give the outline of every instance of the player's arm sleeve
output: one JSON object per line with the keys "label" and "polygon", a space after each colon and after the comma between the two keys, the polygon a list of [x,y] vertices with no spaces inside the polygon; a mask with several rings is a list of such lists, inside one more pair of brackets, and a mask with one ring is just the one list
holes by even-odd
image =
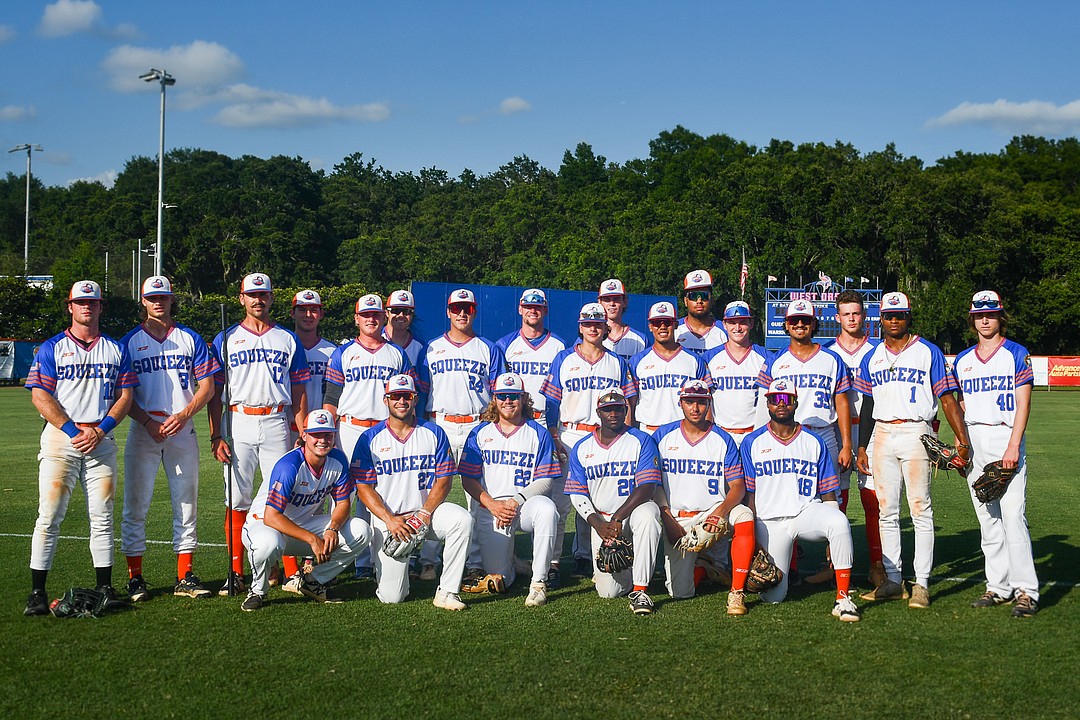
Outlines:
{"label": "player's arm sleeve", "polygon": [[628,400],[638,395],[637,384],[633,376],[627,363],[623,358],[616,355],[619,362],[621,380],[620,388],[623,394]]}
{"label": "player's arm sleeve", "polygon": [[292,337],[294,346],[292,359],[289,370],[290,380],[293,385],[299,385],[309,383],[312,379],[304,348],[295,333]]}
{"label": "player's arm sleeve", "polygon": [[439,426],[432,422],[427,424],[436,435],[435,460],[436,460],[435,479],[447,478],[450,479],[456,474],[457,468],[451,451],[447,435]]}
{"label": "player's arm sleeve", "polygon": [[480,423],[470,433],[463,447],[458,467],[458,473],[464,478],[468,478],[480,481],[483,474],[483,457],[479,447],[478,432],[487,423]]}
{"label": "player's arm sleeve", "polygon": [[549,492],[554,478],[559,477],[561,473],[553,441],[547,430],[536,423],[531,424],[538,437],[538,447],[532,477],[532,481],[518,492],[520,502],[524,502],[530,498],[539,495],[545,495]]}
{"label": "player's arm sleeve", "polygon": [[488,386],[490,391],[494,392],[496,378],[504,372],[506,367],[505,358],[500,348],[488,340],[486,343],[489,349],[490,360],[489,363],[489,377]]}
{"label": "player's arm sleeve", "polygon": [[569,495],[580,494],[588,495],[588,490],[586,474],[578,456],[577,445],[570,453],[567,478],[564,489],[564,493]]}
{"label": "player's arm sleeve", "polygon": [[817,464],[817,495],[822,495],[831,492],[835,492],[839,490],[839,480],[836,473],[834,465],[829,454],[828,449],[824,442],[819,439],[819,460]]}
{"label": "player's arm sleeve", "polygon": [[198,382],[210,377],[220,370],[219,362],[211,352],[209,347],[202,337],[192,330],[188,330],[193,343],[193,356],[192,377]]}
{"label": "player's arm sleeve", "polygon": [[338,503],[350,500],[355,487],[349,471],[350,463],[344,452],[335,447],[331,452],[330,457],[335,459],[340,462],[344,470],[334,484],[331,490],[331,494],[334,501]]}
{"label": "player's arm sleeve", "polygon": [[218,364],[218,371],[214,374],[216,384],[221,385],[225,383],[226,362],[223,353],[223,344],[225,340],[225,332],[220,332],[214,339],[210,348],[211,352]]}
{"label": "player's arm sleeve", "polygon": [[41,389],[50,395],[55,395],[57,380],[54,351],[55,345],[54,341],[48,341],[39,348],[24,385],[26,389],[31,390],[35,388]]}
{"label": "player's arm sleeve", "polygon": [[774,356],[767,356],[756,379],[756,383],[759,387],[767,389],[772,382],[771,369]]}
{"label": "player's arm sleeve", "polygon": [[704,382],[711,388],[714,383],[712,376],[707,363],[703,358],[699,357],[698,360],[695,378]]}
{"label": "player's arm sleeve", "polygon": [[751,448],[752,442],[747,442],[752,439],[748,437],[743,439],[743,441],[739,449],[739,455],[747,492],[751,493],[755,492],[756,486],[756,475],[751,453]]}
{"label": "player's arm sleeve", "polygon": [[276,463],[271,473],[270,486],[267,497],[266,505],[284,514],[292,494],[298,468],[288,453]]}
{"label": "player's arm sleeve", "polygon": [[835,382],[834,395],[839,395],[845,393],[852,388],[851,375],[850,370],[839,356],[834,356],[837,364],[835,375]]}
{"label": "player's arm sleeve", "polygon": [[641,433],[640,446],[634,484],[636,488],[644,484],[657,484],[661,482],[661,477],[658,447],[655,440],[651,436]]}
{"label": "player's arm sleeve", "polygon": [[349,467],[350,478],[355,485],[377,485],[377,472],[370,452],[371,436],[366,430],[360,437],[355,445]]}
{"label": "player's arm sleeve", "polygon": [[947,394],[960,391],[954,375],[947,371],[944,355],[936,346],[930,346],[931,354],[930,379],[932,384],[934,395],[940,397]]}
{"label": "player's arm sleeve", "polygon": [[1027,350],[1021,346],[1017,346],[1014,353],[1015,365],[1015,375],[1014,384],[1017,388],[1023,385],[1029,384],[1034,385],[1033,371],[1031,365],[1031,360]]}
{"label": "player's arm sleeve", "polygon": [[[873,385],[869,367],[870,357],[874,354],[873,350],[865,354],[860,363],[859,374],[854,378],[853,383],[854,388],[860,393],[868,398],[873,398]],[[863,407],[865,408],[865,399]]]}
{"label": "player's arm sleeve", "polygon": [[741,480],[745,481],[744,473],[742,465],[742,459],[738,447],[730,437],[725,437],[725,442],[724,475],[725,483],[730,486],[731,483]]}

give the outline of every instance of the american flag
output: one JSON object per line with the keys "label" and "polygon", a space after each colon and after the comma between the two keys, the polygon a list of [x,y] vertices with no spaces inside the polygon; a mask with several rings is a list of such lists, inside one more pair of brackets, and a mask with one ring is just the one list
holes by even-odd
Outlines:
{"label": "american flag", "polygon": [[741,295],[745,296],[745,288],[749,273],[749,269],[745,259],[745,251],[743,251],[743,257],[739,280]]}

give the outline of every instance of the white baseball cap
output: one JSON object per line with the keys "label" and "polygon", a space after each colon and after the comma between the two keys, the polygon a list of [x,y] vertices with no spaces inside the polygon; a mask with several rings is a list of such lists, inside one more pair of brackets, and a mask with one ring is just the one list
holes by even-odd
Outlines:
{"label": "white baseball cap", "polygon": [[411,292],[404,290],[396,290],[391,293],[387,299],[386,308],[402,308],[415,309],[415,299]]}
{"label": "white baseball cap", "polygon": [[100,285],[96,282],[91,280],[82,280],[73,284],[70,291],[68,300],[78,300],[82,299],[89,300],[102,300],[102,293]]}
{"label": "white baseball cap", "polygon": [[679,398],[712,398],[712,391],[708,384],[699,379],[691,378],[684,382],[678,393]]}
{"label": "white baseball cap", "polygon": [[359,298],[354,309],[356,313],[374,312],[384,312],[383,301],[380,295],[369,293]]}
{"label": "white baseball cap", "polygon": [[978,314],[994,312],[998,312],[1004,310],[1004,306],[998,293],[990,290],[984,290],[974,294],[972,298],[969,314]]}
{"label": "white baseball cap", "polygon": [[803,299],[797,299],[789,302],[785,314],[785,319],[796,317],[806,317],[815,318],[815,308],[811,301]]}
{"label": "white baseball cap", "polygon": [[772,380],[765,394],[767,396],[778,394],[789,394],[797,397],[797,391],[794,383],[787,378],[780,378]]}
{"label": "white baseball cap", "polygon": [[272,287],[270,279],[265,273],[252,273],[244,276],[241,287],[241,293],[272,292]]}
{"label": "white baseball cap", "polygon": [[725,308],[723,317],[725,320],[741,318],[752,318],[752,313],[750,307],[745,301],[732,301]]}
{"label": "white baseball cap", "polygon": [[161,295],[172,295],[172,289],[170,280],[164,276],[151,276],[144,280],[141,293],[142,297],[156,296]]}
{"label": "white baseball cap", "polygon": [[695,270],[687,274],[684,279],[684,290],[707,289],[711,289],[713,284],[712,278],[709,272],[705,270]]}
{"label": "white baseball cap", "polygon": [[321,297],[318,292],[309,289],[300,291],[296,293],[292,301],[292,307],[303,306],[322,306],[322,302]]}
{"label": "white baseball cap", "polygon": [[607,319],[606,313],[603,307],[598,302],[584,304],[579,313],[579,323],[606,323]]}
{"label": "white baseball cap", "polygon": [[613,406],[626,406],[627,402],[625,397],[619,390],[610,390],[601,396],[597,402],[597,409]]}
{"label": "white baseball cap", "polygon": [[524,291],[521,296],[519,301],[519,305],[526,306],[538,306],[547,307],[548,304],[546,294],[542,289],[532,288]]}
{"label": "white baseball cap", "polygon": [[456,304],[470,304],[475,306],[477,303],[473,292],[465,288],[461,288],[452,292],[449,297],[447,303],[448,306]]}
{"label": "white baseball cap", "polygon": [[385,394],[400,393],[407,393],[416,394],[416,389],[415,382],[412,376],[405,374],[398,374],[391,377],[387,382],[385,388]]}
{"label": "white baseball cap", "polygon": [[604,281],[601,285],[597,297],[620,296],[624,296],[627,294],[623,284],[619,279],[612,279]]}
{"label": "white baseball cap", "polygon": [[676,315],[674,307],[670,302],[662,301],[652,305],[649,311],[648,318],[648,322],[657,319],[667,319],[676,320]]}
{"label": "white baseball cap", "polygon": [[512,372],[500,374],[496,379],[494,393],[496,396],[500,393],[520,393],[525,391],[523,379],[519,374]]}
{"label": "white baseball cap", "polygon": [[911,312],[911,306],[908,296],[901,292],[891,292],[885,294],[882,299],[880,309],[880,313],[895,312]]}
{"label": "white baseball cap", "polygon": [[333,416],[329,411],[322,409],[317,409],[308,414],[305,421],[304,432],[309,433],[322,432],[320,433],[332,432],[336,433],[337,430]]}

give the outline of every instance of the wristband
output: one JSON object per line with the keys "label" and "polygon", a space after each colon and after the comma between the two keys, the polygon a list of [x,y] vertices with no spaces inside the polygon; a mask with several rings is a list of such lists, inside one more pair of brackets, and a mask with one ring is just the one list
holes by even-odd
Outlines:
{"label": "wristband", "polygon": [[102,430],[106,435],[110,432],[116,427],[117,423],[116,419],[112,416],[108,416],[99,423],[98,428]]}
{"label": "wristband", "polygon": [[432,514],[432,513],[422,508],[418,510],[417,509],[416,514],[424,516],[424,517],[431,518]]}
{"label": "wristband", "polygon": [[60,429],[68,436],[73,439],[79,435],[80,431],[74,422],[74,421],[69,420],[63,424]]}
{"label": "wristband", "polygon": [[518,503],[519,505],[523,505],[526,501],[525,497],[522,493],[518,493],[513,497]]}
{"label": "wristband", "polygon": [[220,435],[215,435],[210,438],[211,443],[212,442],[220,439],[223,437]]}

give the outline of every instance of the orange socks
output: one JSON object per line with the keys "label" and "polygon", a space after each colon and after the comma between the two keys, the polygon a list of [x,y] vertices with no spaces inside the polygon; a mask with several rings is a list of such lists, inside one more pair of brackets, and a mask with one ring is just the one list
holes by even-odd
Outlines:
{"label": "orange socks", "polygon": [[744,589],[750,565],[755,549],[754,520],[736,523],[734,527],[734,534],[731,545],[732,577],[732,590],[740,591]]}
{"label": "orange socks", "polygon": [[287,579],[299,572],[297,560],[295,556],[283,555],[282,560],[283,577]]}
{"label": "orange socks", "polygon": [[838,600],[847,596],[850,587],[851,569],[847,568],[848,569],[835,569],[835,576],[837,587],[837,594],[836,599]]}
{"label": "orange socks", "polygon": [[142,556],[126,556],[129,579],[138,576],[142,574]]}
{"label": "orange socks", "polygon": [[193,561],[193,554],[190,552],[177,553],[177,579],[182,580],[187,574],[187,573],[192,571]]}
{"label": "orange socks", "polygon": [[[247,511],[226,509],[225,530],[233,572],[243,575],[243,555],[242,530],[246,519]],[[229,517],[231,513],[232,519],[232,534],[229,536]]]}
{"label": "orange socks", "polygon": [[879,527],[879,502],[873,489],[863,487],[860,491],[860,498],[863,506],[866,523],[866,535],[869,554],[872,563],[881,562],[883,558]]}

